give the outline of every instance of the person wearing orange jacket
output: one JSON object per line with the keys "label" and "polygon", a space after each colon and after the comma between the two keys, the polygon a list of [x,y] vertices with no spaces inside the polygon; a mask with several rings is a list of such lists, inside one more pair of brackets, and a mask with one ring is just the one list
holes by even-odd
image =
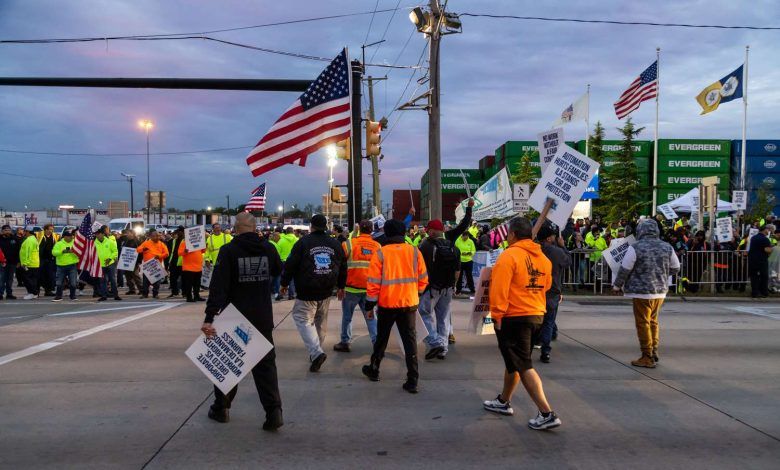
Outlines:
{"label": "person wearing orange jacket", "polygon": [[552,286],[552,265],[538,244],[534,242],[531,222],[522,216],[510,220],[508,237],[509,247],[500,255],[492,269],[489,294],[490,314],[493,321],[499,348],[505,364],[503,391],[494,400],[483,401],[483,407],[488,411],[511,416],[513,412],[510,400],[520,381],[538,408],[539,414],[527,423],[534,430],[543,430],[560,426],[561,422],[548,403],[544,393],[541,380],[533,367],[531,356],[535,343],[539,340],[546,307],[546,292]]}
{"label": "person wearing orange jacket", "polygon": [[377,323],[375,318],[369,318],[366,306],[366,293],[368,272],[371,258],[382,246],[372,238],[373,224],[370,220],[362,220],[359,225],[360,229],[360,235],[341,243],[347,258],[347,276],[345,294],[342,304],[342,317],[340,342],[334,345],[334,350],[340,352],[351,352],[350,344],[352,339],[352,320],[355,308],[359,307],[363,313],[372,344],[376,343],[377,329]]}
{"label": "person wearing orange jacket", "polygon": [[369,317],[373,317],[373,308],[377,307],[378,331],[370,364],[363,366],[362,371],[371,381],[379,381],[379,369],[393,325],[397,326],[404,348],[407,370],[407,380],[403,385],[403,389],[410,393],[416,393],[419,378],[417,357],[416,318],[420,295],[428,286],[428,276],[424,259],[418,248],[404,242],[405,224],[396,220],[388,220],[384,226],[385,244],[372,256],[368,270],[366,308],[369,312]]}
{"label": "person wearing orange jacket", "polygon": [[[167,246],[160,239],[160,234],[154,229],[150,229],[147,235],[148,238],[136,249],[138,253],[142,253],[142,262],[146,262],[152,259],[156,259],[162,264],[164,260],[168,257],[169,253]],[[150,282],[147,277],[143,274],[143,282],[141,292],[141,298],[148,298]],[[160,280],[152,285],[153,291],[153,298],[157,299],[159,294]]]}
{"label": "person wearing orange jacket", "polygon": [[187,249],[186,242],[182,240],[178,248],[178,256],[182,261],[182,290],[187,302],[206,301],[200,295],[200,286],[203,261],[205,249],[190,251]]}

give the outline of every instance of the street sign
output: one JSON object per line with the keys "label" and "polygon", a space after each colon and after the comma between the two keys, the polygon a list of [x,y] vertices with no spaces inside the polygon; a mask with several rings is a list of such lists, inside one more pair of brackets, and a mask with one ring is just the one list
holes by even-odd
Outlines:
{"label": "street sign", "polygon": [[517,183],[513,185],[513,200],[527,200],[530,195],[530,184],[521,184]]}
{"label": "street sign", "polygon": [[525,213],[529,211],[530,209],[528,205],[528,201],[527,199],[525,200],[513,200],[513,210],[516,212],[521,213]]}

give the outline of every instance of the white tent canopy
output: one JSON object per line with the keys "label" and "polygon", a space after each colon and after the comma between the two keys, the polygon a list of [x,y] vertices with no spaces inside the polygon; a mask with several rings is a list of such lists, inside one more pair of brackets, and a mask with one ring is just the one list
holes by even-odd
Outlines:
{"label": "white tent canopy", "polygon": [[[691,213],[693,207],[698,207],[699,190],[698,188],[694,188],[682,196],[668,203],[675,211]],[[717,212],[733,212],[737,210],[732,203],[718,199]]]}

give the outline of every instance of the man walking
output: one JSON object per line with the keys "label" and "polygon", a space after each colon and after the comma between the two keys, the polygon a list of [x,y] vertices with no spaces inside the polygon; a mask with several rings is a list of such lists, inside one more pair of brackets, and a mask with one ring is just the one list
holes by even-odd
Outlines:
{"label": "man walking", "polygon": [[[137,258],[134,268],[131,270],[124,271],[124,274],[128,289],[125,295],[133,295],[142,290],[142,283],[139,274],[140,258]],[[117,247],[120,255],[123,247],[127,247],[136,250],[138,246],[138,240],[134,231],[132,230],[126,230],[124,238],[120,246]]]}
{"label": "man walking", "polygon": [[540,334],[541,348],[541,362],[550,363],[551,342],[557,335],[557,329],[556,320],[559,304],[562,298],[562,285],[561,276],[571,265],[571,255],[565,247],[563,237],[558,234],[558,230],[547,223],[541,227],[537,236],[544,254],[550,261],[552,266],[552,283],[550,288],[546,293],[546,309]]}
{"label": "man walking", "polygon": [[377,306],[378,326],[377,337],[370,363],[363,366],[362,371],[371,381],[379,381],[379,370],[393,325],[397,326],[403,345],[407,370],[407,379],[401,388],[412,394],[417,393],[419,376],[418,369],[416,331],[416,318],[420,295],[428,285],[428,277],[424,260],[418,248],[405,243],[405,226],[401,221],[389,220],[384,225],[386,244],[372,256],[368,273],[367,286],[366,309],[370,311]]}
{"label": "man walking", "polygon": [[458,279],[455,288],[457,296],[462,293],[464,277],[466,281],[466,286],[470,294],[474,295],[475,291],[474,287],[473,270],[473,258],[476,252],[476,246],[470,235],[470,231],[466,231],[455,241],[455,245],[460,252],[460,269]]}
{"label": "man walking", "polygon": [[10,225],[3,225],[0,231],[0,249],[5,254],[6,262],[2,269],[3,273],[2,280],[0,284],[0,297],[5,294],[7,300],[15,300],[16,298],[13,294],[13,284],[19,260],[20,251],[22,240],[18,239],[12,231]]}
{"label": "man walking", "polygon": [[39,297],[39,276],[40,260],[38,240],[34,232],[37,230],[31,226],[26,226],[24,233],[24,240],[21,245],[19,258],[21,267],[24,272],[23,282],[28,293],[24,296],[24,300],[31,300]]}
{"label": "man walking", "polygon": [[[256,219],[251,214],[244,212],[237,215],[235,227],[236,237],[219,251],[212,275],[202,331],[207,336],[214,336],[216,332],[212,325],[215,316],[232,303],[269,342],[273,345],[273,314],[270,296],[270,278],[280,274],[281,262],[275,249],[255,233]],[[279,391],[274,347],[252,370],[255,386],[266,415],[263,430],[273,431],[283,426],[282,405]],[[237,392],[237,385],[227,395],[214,386],[215,399],[208,412],[208,417],[223,424],[229,422],[229,411]]]}
{"label": "man walking", "polygon": [[359,307],[364,317],[372,344],[376,343],[377,329],[375,317],[369,318],[365,304],[368,272],[371,258],[382,247],[371,236],[373,225],[370,220],[361,220],[360,225],[360,235],[351,239],[345,239],[342,245],[347,261],[347,267],[346,292],[342,301],[341,341],[334,346],[334,351],[345,352],[350,352],[350,345],[352,338],[352,320],[355,308]]}
{"label": "man walking", "polygon": [[[160,234],[154,229],[150,229],[148,233],[148,238],[135,250],[142,254],[142,262],[146,262],[152,259],[155,259],[162,264],[169,254],[166,245],[160,239]],[[141,294],[141,298],[148,298],[150,283],[148,277],[142,274],[143,280]],[[159,291],[161,281],[156,281],[152,286],[153,298],[158,299]]]}
{"label": "man walking", "polygon": [[[184,226],[178,226],[171,239],[168,246],[169,252],[168,262],[169,280],[171,291],[168,298],[178,297],[180,290],[180,281],[183,287],[184,282],[183,277],[182,259],[180,253],[180,246],[185,245],[184,236]],[[199,271],[203,268],[198,268]]]}
{"label": "man walking", "polygon": [[632,361],[631,364],[637,367],[655,368],[658,361],[659,333],[658,316],[668,290],[668,279],[679,271],[680,262],[672,246],[660,239],[658,224],[653,219],[646,219],[639,222],[636,229],[637,242],[626,250],[612,290],[618,292],[622,289],[625,297],[633,299],[633,310],[638,338],[642,355],[639,359]]}
{"label": "man walking", "polygon": [[54,232],[54,226],[51,224],[46,224],[39,240],[40,269],[39,272],[40,285],[44,288],[45,296],[54,296],[54,292],[56,268],[56,262],[52,253],[52,249],[59,239],[59,235]]}
{"label": "man walking", "polygon": [[64,279],[68,279],[70,295],[69,297],[72,302],[77,300],[76,292],[78,284],[78,272],[77,268],[79,260],[78,256],[73,251],[73,235],[71,231],[67,230],[62,233],[62,239],[57,242],[52,249],[52,253],[55,258],[57,266],[55,283],[56,287],[55,298],[51,301],[55,302],[62,301]]}
{"label": "man walking", "polygon": [[[276,246],[283,264],[283,267],[291,253],[293,246],[298,242],[298,238],[296,236],[292,227],[287,227],[284,233],[281,233]],[[288,300],[294,300],[296,296],[296,286],[294,281],[291,281],[291,283],[288,287]],[[279,293],[275,300],[280,302],[283,298],[283,294]],[[284,273],[284,267],[283,268],[283,275]]]}
{"label": "man walking", "polygon": [[206,263],[212,265],[216,263],[218,254],[221,248],[232,240],[232,236],[228,233],[223,232],[220,224],[212,224],[212,232],[206,241],[207,248],[205,253]]}
{"label": "man walking", "polygon": [[509,222],[508,248],[501,254],[492,270],[490,288],[490,313],[494,323],[499,349],[504,360],[505,368],[503,390],[495,399],[483,402],[483,407],[488,411],[510,416],[514,413],[510,403],[513,394],[520,381],[539,410],[537,417],[528,421],[528,427],[537,430],[544,430],[560,426],[561,422],[550,406],[544,393],[541,379],[533,367],[532,352],[540,331],[546,309],[545,293],[552,285],[551,264],[538,245],[532,240],[532,227],[530,221],[523,217],[516,217]]}
{"label": "man walking", "polygon": [[188,251],[186,244],[182,239],[178,246],[178,258],[181,262],[183,292],[187,302],[206,301],[200,295],[200,289],[204,250]]}
{"label": "man walking", "polygon": [[771,243],[768,237],[775,229],[774,225],[766,224],[760,228],[760,231],[749,240],[750,246],[748,253],[748,266],[751,285],[751,295],[752,299],[765,298],[769,297],[769,267],[768,258],[772,251]]}
{"label": "man walking", "polygon": [[94,243],[103,272],[103,277],[99,280],[100,296],[98,301],[103,301],[107,300],[109,282],[114,296],[114,300],[120,301],[121,299],[118,294],[118,288],[116,280],[118,253],[116,240],[106,235],[105,226],[96,233],[96,237]]}
{"label": "man walking", "polygon": [[280,293],[283,297],[294,278],[297,290],[297,297],[291,313],[308,353],[311,372],[318,372],[327,358],[322,347],[324,342],[327,328],[327,317],[330,300],[334,288],[338,287],[338,299],[343,300],[347,274],[347,261],[342,248],[337,241],[327,234],[327,218],[319,213],[311,217],[311,233],[298,240],[293,247],[283,269]]}
{"label": "man walking", "polygon": [[461,254],[454,243],[467,229],[471,220],[473,202],[470,198],[463,219],[457,227],[445,233],[443,224],[439,219],[430,220],[425,230],[429,236],[418,245],[425,262],[429,276],[429,282],[420,299],[419,310],[427,331],[427,335],[424,341],[428,348],[425,358],[430,361],[435,358],[444,359],[448,352],[448,345],[456,342],[451,327],[451,316],[450,305],[458,273],[461,268],[460,258]]}

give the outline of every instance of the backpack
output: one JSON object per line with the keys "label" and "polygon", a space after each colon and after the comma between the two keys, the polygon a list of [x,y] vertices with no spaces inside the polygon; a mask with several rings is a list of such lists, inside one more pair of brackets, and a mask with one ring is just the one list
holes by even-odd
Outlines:
{"label": "backpack", "polygon": [[460,258],[452,242],[443,238],[432,240],[433,246],[433,251],[432,260],[437,270],[445,272],[451,272],[453,273],[459,269]]}

